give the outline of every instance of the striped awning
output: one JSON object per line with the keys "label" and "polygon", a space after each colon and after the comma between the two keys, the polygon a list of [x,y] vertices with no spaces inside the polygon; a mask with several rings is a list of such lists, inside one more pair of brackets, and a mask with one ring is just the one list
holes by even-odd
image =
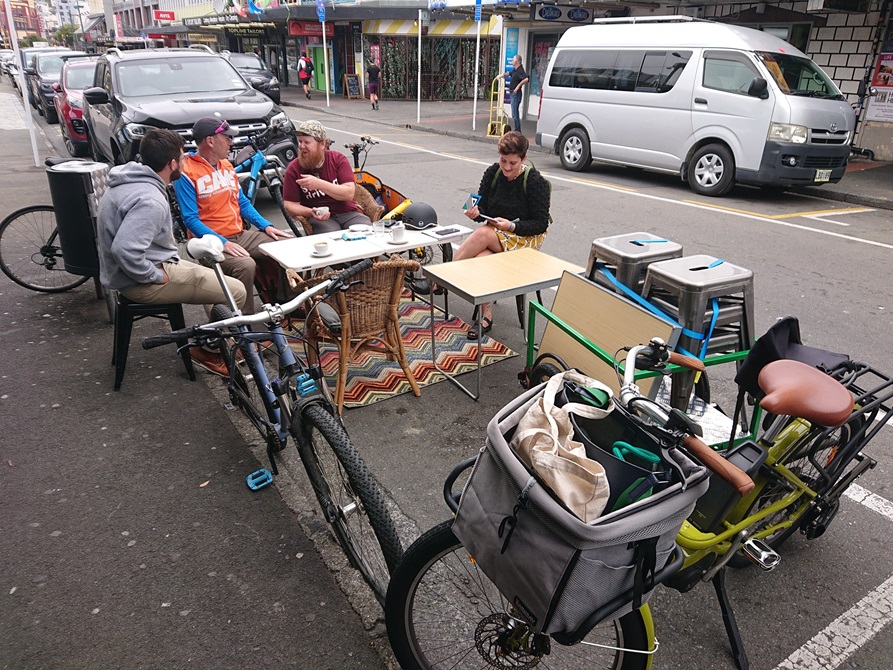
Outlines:
{"label": "striped awning", "polygon": [[[408,35],[418,35],[417,28],[414,20],[373,20],[371,21],[363,21],[363,34]],[[432,22],[427,31],[427,36],[476,36],[476,21],[468,20],[438,20]],[[481,35],[500,36],[502,31],[502,17],[493,15],[488,21],[481,22]]]}

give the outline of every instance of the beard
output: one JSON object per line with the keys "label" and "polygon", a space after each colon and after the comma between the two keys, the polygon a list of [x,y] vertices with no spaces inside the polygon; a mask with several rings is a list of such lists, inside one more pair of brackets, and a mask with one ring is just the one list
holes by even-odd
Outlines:
{"label": "beard", "polygon": [[182,172],[179,168],[171,172],[170,178],[170,182],[172,183],[177,180],[182,176]]}
{"label": "beard", "polygon": [[318,169],[323,163],[325,156],[325,149],[321,142],[314,150],[300,151],[298,158],[299,164],[303,171],[313,171]]}

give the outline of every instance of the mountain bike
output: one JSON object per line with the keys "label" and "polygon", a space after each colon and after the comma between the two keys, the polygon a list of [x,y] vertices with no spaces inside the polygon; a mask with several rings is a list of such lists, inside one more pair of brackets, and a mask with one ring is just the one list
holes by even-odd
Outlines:
{"label": "mountain bike", "polygon": [[[833,518],[845,488],[876,463],[861,451],[893,414],[893,380],[862,363],[842,359],[825,372],[800,361],[781,358],[762,365],[757,377],[763,396],[759,404],[771,414],[759,439],[738,439],[730,450],[710,453],[743,470],[753,479],[753,490],[743,494],[714,476],[675,540],[682,553],[655,575],[654,582],[685,592],[701,581],[713,581],[736,666],[744,670],[749,664],[724,584],[726,564],[739,555],[769,571],[778,565],[777,547],[799,527],[808,538],[820,536]],[[564,668],[610,668],[614,670],[647,670],[658,647],[648,604],[615,619],[602,620],[634,596],[631,592],[593,613],[579,629],[550,635],[541,634],[518,606],[504,598],[456,538],[448,521],[430,530],[408,548],[392,577],[385,606],[390,642],[404,670],[420,668],[532,667],[541,662]],[[624,379],[616,402],[642,421],[642,428],[661,439],[698,430],[687,416],[640,395],[635,379],[679,370],[664,343],[654,339],[649,345],[628,348],[624,366],[603,351]],[[467,463],[462,463],[449,476],[443,495],[454,513],[459,502],[451,487]],[[751,427],[760,427],[760,411],[754,412]],[[534,371],[531,377],[542,382],[544,373]]]}
{"label": "mountain bike", "polygon": [[[203,264],[212,266],[228,298],[229,306],[215,305],[211,313],[212,322],[148,338],[142,342],[145,349],[172,343],[188,347],[206,345],[219,349],[228,367],[226,386],[232,403],[241,408],[264,440],[272,474],[260,473],[268,481],[278,473],[276,458],[292,437],[324,517],[352,565],[358,569],[379,600],[383,601],[391,569],[397,564],[402,548],[382,493],[350,439],[341,421],[319,365],[310,365],[296,357],[289,343],[300,338],[284,333],[282,321],[317,295],[328,296],[340,290],[349,290],[350,278],[371,266],[372,260],[361,261],[281,305],[266,304],[256,315],[241,315],[229,293],[218,261],[222,259],[222,244],[211,235],[188,242],[189,253]],[[265,324],[266,330],[254,333],[249,326]]]}

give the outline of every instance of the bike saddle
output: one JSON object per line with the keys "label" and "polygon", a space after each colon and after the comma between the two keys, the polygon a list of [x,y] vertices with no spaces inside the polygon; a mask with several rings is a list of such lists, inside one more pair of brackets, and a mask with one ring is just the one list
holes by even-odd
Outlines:
{"label": "bike saddle", "polygon": [[760,407],[773,414],[800,417],[811,423],[827,427],[836,427],[842,425],[849,419],[854,407],[853,397],[845,387],[834,379],[816,368],[795,360],[783,359],[768,363],[760,372],[758,380],[760,387],[767,394],[760,402]]}

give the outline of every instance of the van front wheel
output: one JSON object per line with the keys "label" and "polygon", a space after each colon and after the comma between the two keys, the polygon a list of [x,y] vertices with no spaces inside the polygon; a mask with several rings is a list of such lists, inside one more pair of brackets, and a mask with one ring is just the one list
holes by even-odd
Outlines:
{"label": "van front wheel", "polygon": [[730,151],[724,146],[717,144],[711,144],[703,147],[695,152],[689,160],[687,178],[691,189],[698,194],[714,197],[722,196],[730,190],[734,183],[734,160]]}
{"label": "van front wheel", "polygon": [[586,132],[578,128],[574,128],[565,133],[560,142],[559,151],[561,163],[565,169],[572,171],[581,171],[589,167],[592,161],[590,153],[590,142]]}

